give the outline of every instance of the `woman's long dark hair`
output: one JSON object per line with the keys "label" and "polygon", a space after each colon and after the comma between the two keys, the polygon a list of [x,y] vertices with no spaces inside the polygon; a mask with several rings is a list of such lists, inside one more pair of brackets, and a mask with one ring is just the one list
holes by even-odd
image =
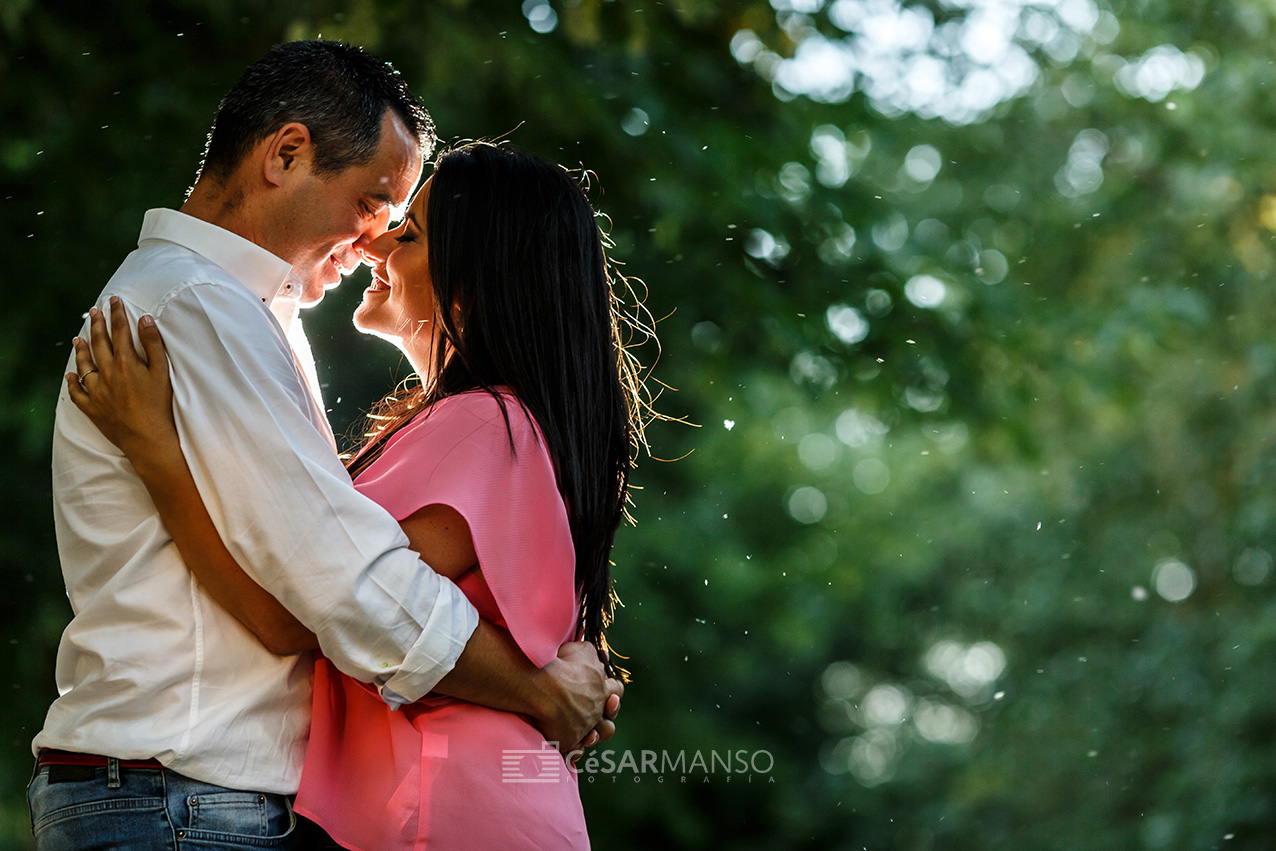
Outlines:
{"label": "woman's long dark hair", "polygon": [[602,649],[614,609],[609,557],[616,529],[625,515],[629,472],[651,406],[638,363],[627,350],[622,331],[654,339],[651,326],[624,312],[617,287],[629,281],[611,272],[595,213],[578,182],[559,165],[509,147],[481,142],[466,144],[442,154],[436,162],[428,201],[425,228],[437,326],[432,368],[426,382],[387,397],[371,415],[373,428],[348,466],[353,477],[379,456],[390,436],[425,408],[445,397],[477,389],[491,393],[505,408],[496,388],[507,387],[536,421],[545,437],[568,513],[576,555],[575,580],[582,597],[583,637]]}

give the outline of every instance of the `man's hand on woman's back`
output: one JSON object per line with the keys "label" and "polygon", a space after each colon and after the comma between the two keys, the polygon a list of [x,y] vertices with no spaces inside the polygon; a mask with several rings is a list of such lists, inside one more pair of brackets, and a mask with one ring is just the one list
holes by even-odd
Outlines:
{"label": "man's hand on woman's back", "polygon": [[546,704],[535,717],[536,724],[548,741],[557,742],[563,754],[609,739],[616,730],[614,720],[618,713],[624,686],[619,680],[608,678],[596,648],[588,642],[573,642],[561,646],[557,658],[543,669],[546,680],[545,691]]}

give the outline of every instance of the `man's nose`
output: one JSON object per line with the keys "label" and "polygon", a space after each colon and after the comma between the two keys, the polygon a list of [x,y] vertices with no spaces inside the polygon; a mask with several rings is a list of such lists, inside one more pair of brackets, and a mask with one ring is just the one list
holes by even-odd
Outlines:
{"label": "man's nose", "polygon": [[376,238],[371,238],[364,234],[352,246],[366,264],[374,265],[385,260],[389,253],[387,243],[388,232]]}

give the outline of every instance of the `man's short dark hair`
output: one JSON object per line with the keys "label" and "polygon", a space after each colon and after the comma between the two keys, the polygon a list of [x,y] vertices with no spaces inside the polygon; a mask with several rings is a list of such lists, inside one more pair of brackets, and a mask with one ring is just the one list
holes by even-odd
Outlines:
{"label": "man's short dark hair", "polygon": [[255,145],[292,121],[308,127],[315,150],[314,167],[317,174],[329,174],[372,161],[379,147],[383,117],[389,108],[418,140],[423,154],[428,157],[435,144],[435,128],[427,111],[391,65],[359,48],[335,41],[297,41],[277,45],[245,71],[220,104],[208,141],[201,170],[217,180],[227,178]]}

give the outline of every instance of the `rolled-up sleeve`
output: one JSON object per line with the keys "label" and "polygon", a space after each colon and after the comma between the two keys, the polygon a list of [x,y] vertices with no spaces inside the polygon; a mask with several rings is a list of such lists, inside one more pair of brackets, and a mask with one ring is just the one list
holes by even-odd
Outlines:
{"label": "rolled-up sleeve", "polygon": [[424,695],[451,670],[477,624],[478,614],[456,586],[421,563],[395,519],[357,491],[330,446],[287,342],[266,308],[241,287],[212,283],[182,287],[155,311],[167,347],[174,384],[174,404],[181,441],[199,489],[230,552],[249,573],[317,636],[323,653],[346,675],[380,686],[388,703],[409,702]]}

